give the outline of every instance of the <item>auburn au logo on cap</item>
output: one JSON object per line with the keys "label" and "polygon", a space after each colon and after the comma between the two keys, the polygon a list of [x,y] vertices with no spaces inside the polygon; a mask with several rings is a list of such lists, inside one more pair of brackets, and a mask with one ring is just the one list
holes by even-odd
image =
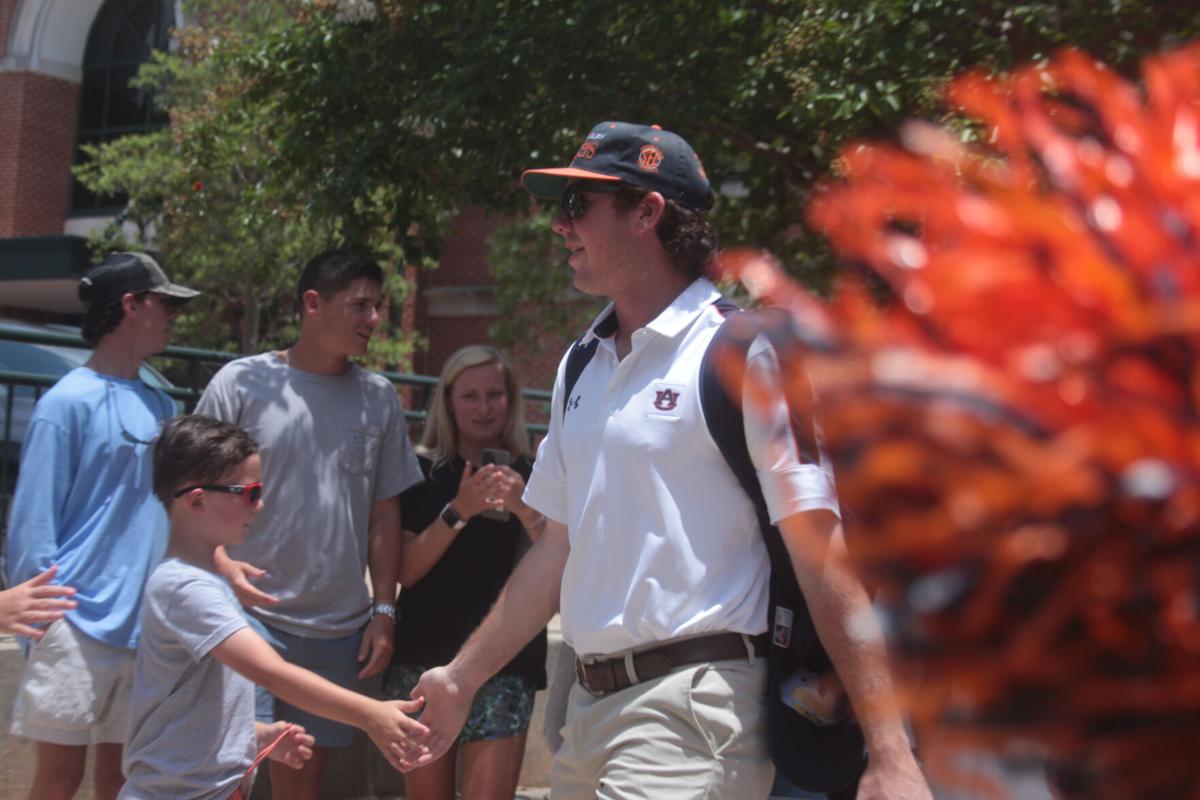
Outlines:
{"label": "auburn au logo on cap", "polygon": [[646,145],[641,148],[638,159],[638,165],[640,169],[650,172],[656,172],[664,159],[664,153],[660,147],[653,145]]}
{"label": "auburn au logo on cap", "polygon": [[590,159],[594,157],[596,153],[596,143],[592,141],[585,141],[580,147],[575,156],[575,160],[584,159]]}

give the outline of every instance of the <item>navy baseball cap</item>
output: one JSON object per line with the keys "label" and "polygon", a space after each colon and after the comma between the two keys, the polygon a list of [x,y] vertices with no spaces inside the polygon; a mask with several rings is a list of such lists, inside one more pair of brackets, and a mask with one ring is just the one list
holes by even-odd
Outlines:
{"label": "navy baseball cap", "polygon": [[656,192],[690,209],[702,211],[712,207],[713,196],[707,176],[699,157],[683,138],[656,125],[640,125],[622,122],[608,121],[595,126],[581,145],[568,167],[533,169],[523,172],[521,180],[526,190],[537,197],[559,201],[569,180],[574,179],[621,183]]}
{"label": "navy baseball cap", "polygon": [[126,293],[154,292],[169,297],[173,303],[180,305],[199,295],[199,291],[171,282],[157,262],[147,254],[136,252],[119,252],[110,254],[81,278],[78,289],[78,296],[85,306],[89,308],[118,300]]}

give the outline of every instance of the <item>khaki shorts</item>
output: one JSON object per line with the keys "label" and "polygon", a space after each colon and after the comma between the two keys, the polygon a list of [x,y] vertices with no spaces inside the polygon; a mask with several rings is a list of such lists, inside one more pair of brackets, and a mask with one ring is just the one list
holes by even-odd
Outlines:
{"label": "khaki shorts", "polygon": [[693,665],[597,699],[576,682],[571,690],[562,745],[553,757],[551,793],[555,800],[727,800],[764,800],[768,796],[774,775],[766,745],[763,691],[767,661],[758,658],[755,663],[742,660]]}
{"label": "khaki shorts", "polygon": [[32,642],[24,666],[13,712],[12,733],[35,740],[64,745],[85,745],[103,743],[121,743],[125,740],[134,668],[134,651],[104,643],[87,636],[64,619],[52,623],[40,641]]}

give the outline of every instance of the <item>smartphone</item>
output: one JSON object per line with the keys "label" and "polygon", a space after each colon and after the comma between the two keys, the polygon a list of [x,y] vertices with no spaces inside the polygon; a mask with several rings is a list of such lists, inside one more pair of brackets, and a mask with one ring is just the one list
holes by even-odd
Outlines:
{"label": "smartphone", "polygon": [[[501,449],[485,448],[482,453],[482,461],[484,465],[491,464],[496,464],[502,466],[506,466],[510,465],[512,460],[511,453],[506,450]],[[495,520],[506,521],[510,518],[510,512],[503,509],[490,509],[481,513],[482,517]]]}

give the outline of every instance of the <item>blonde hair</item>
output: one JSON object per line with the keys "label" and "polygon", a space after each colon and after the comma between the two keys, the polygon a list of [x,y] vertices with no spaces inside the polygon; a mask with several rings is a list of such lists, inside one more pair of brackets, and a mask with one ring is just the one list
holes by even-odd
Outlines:
{"label": "blonde hair", "polygon": [[460,349],[448,358],[444,365],[430,400],[423,435],[416,451],[429,458],[438,466],[449,462],[457,452],[458,434],[450,407],[450,394],[454,383],[466,369],[498,363],[502,368],[508,399],[508,416],[501,434],[501,445],[515,457],[531,455],[524,413],[523,400],[519,384],[513,369],[502,351],[486,345],[469,345]]}

